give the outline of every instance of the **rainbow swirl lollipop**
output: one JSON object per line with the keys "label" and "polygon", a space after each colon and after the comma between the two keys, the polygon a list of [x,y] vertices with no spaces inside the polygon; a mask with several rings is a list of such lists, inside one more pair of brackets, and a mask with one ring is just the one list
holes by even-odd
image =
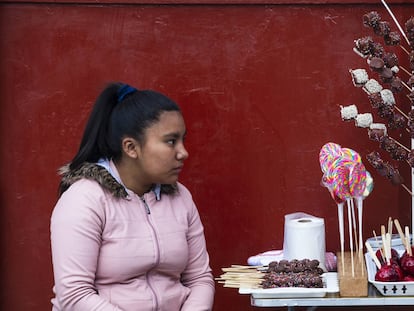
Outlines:
{"label": "rainbow swirl lollipop", "polygon": [[351,198],[351,195],[349,189],[349,168],[345,166],[336,166],[333,170],[332,172],[333,176],[333,181],[331,184],[331,189],[335,195],[337,197],[343,201],[345,201],[350,198]]}
{"label": "rainbow swirl lollipop", "polygon": [[334,168],[339,166],[348,167],[346,168],[351,168],[356,162],[351,159],[344,157],[341,155],[342,156],[338,156],[333,159],[331,164]]}
{"label": "rainbow swirl lollipop", "polygon": [[357,197],[362,197],[364,193],[366,186],[366,181],[367,173],[364,165],[360,162],[354,162],[354,164],[350,167],[349,174],[349,191],[352,197],[356,198]]}
{"label": "rainbow swirl lollipop", "polygon": [[330,166],[331,166],[333,159],[341,155],[342,151],[342,150],[341,146],[335,143],[326,143],[321,149],[319,153],[319,161],[321,169],[323,173],[326,173]]}
{"label": "rainbow swirl lollipop", "polygon": [[354,161],[360,163],[362,162],[361,156],[357,152],[352,149],[348,148],[341,148],[343,157],[348,159],[352,161]]}
{"label": "rainbow swirl lollipop", "polygon": [[351,167],[354,163],[354,162],[350,160],[339,155],[334,157],[329,160],[329,164],[327,167],[326,171],[323,176],[321,181],[322,185],[328,188],[332,188],[332,186],[334,186],[335,179],[337,178],[337,174],[338,170],[334,171],[338,167],[347,167],[347,168]]}

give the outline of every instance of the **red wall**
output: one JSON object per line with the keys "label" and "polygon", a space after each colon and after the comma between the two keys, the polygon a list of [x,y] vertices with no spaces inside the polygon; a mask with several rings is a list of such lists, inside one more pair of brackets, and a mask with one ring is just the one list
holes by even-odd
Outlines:
{"label": "red wall", "polygon": [[[352,51],[353,40],[372,33],[360,23],[364,13],[377,9],[386,20],[392,21],[378,0],[355,5],[350,1],[325,1],[308,5],[305,0],[283,5],[280,1],[249,1],[255,5],[240,5],[233,1],[209,1],[227,5],[198,4],[204,1],[177,1],[180,5],[159,5],[128,1],[123,5],[108,5],[115,1],[90,2],[89,6],[68,1],[44,3],[0,2],[0,90],[1,190],[0,194],[1,266],[1,310],[50,310],[52,275],[49,241],[49,218],[56,199],[57,168],[71,159],[77,148],[86,118],[97,93],[107,81],[121,80],[141,88],[152,88],[167,94],[182,106],[187,121],[189,158],[181,179],[192,191],[203,220],[214,274],[218,277],[221,268],[233,264],[245,264],[248,257],[263,251],[282,248],[284,215],[298,211],[303,211],[326,219],[327,251],[337,251],[339,247],[336,206],[325,189],[320,186],[319,150],[324,143],[331,141],[356,150],[363,156],[373,150],[379,150],[376,143],[368,140],[366,131],[340,120],[340,105],[356,104],[361,112],[371,112],[365,93],[353,86],[348,72],[349,68],[367,68],[366,63]],[[374,179],[375,188],[364,204],[364,238],[368,237],[391,217],[399,219],[402,225],[411,225],[410,195],[401,187],[395,187],[375,172],[364,159]],[[236,290],[217,286],[215,311],[250,310],[249,297],[238,295]],[[402,23],[414,13],[413,1],[391,2],[393,10]],[[405,132],[389,132],[393,136],[409,147],[409,139]],[[404,162],[398,164],[410,188],[410,170]],[[394,48],[403,66],[408,67],[408,59],[401,49]],[[408,101],[402,95],[398,99],[401,110],[409,111]]]}

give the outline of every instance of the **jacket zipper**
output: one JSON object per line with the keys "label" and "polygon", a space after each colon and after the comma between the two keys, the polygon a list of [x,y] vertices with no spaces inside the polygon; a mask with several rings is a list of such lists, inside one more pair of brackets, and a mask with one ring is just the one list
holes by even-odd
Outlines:
{"label": "jacket zipper", "polygon": [[147,214],[151,214],[150,208],[149,207],[144,197],[140,197],[140,198],[144,205],[145,209],[147,213]]}
{"label": "jacket zipper", "polygon": [[[150,218],[151,212],[148,204],[143,196],[140,198],[143,203],[145,210],[147,214],[147,219],[154,236],[154,240],[156,245],[156,259],[154,265],[155,268],[159,263],[159,247],[158,238],[154,227]],[[156,292],[152,286],[150,281],[149,274],[151,270],[150,270],[146,272],[149,289],[150,288],[154,294],[155,310],[158,310],[158,300]]]}

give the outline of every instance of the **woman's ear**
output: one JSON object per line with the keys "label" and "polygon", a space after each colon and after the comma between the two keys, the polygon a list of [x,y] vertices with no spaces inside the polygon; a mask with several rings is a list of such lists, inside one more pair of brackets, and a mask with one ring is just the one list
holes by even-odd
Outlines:
{"label": "woman's ear", "polygon": [[127,138],[122,139],[122,149],[125,154],[130,157],[134,159],[138,158],[139,154],[139,145],[138,141],[130,137],[125,137]]}

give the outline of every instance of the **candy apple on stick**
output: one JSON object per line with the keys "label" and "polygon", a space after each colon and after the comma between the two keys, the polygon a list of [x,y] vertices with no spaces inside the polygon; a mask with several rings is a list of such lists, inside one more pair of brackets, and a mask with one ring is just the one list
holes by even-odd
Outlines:
{"label": "candy apple on stick", "polygon": [[[403,278],[403,273],[399,266],[390,260],[390,254],[389,250],[390,248],[387,244],[386,240],[391,240],[385,238],[383,234],[383,242],[384,250],[387,249],[385,252],[386,261],[381,263],[376,254],[373,250],[369,242],[366,242],[365,245],[371,257],[375,263],[378,270],[377,271],[375,277],[376,281],[386,282],[401,281]],[[389,237],[390,235],[387,233]]]}
{"label": "candy apple on stick", "polygon": [[404,244],[406,249],[400,260],[401,269],[408,275],[412,277],[414,277],[414,262],[413,249],[411,245],[410,244],[409,236],[410,238],[409,229],[407,225],[405,228],[405,237],[404,235],[405,242]]}
{"label": "candy apple on stick", "polygon": [[391,234],[389,233],[382,234],[382,242],[386,261],[378,270],[375,276],[375,281],[388,282],[397,282],[403,280],[404,276],[402,269],[399,267],[398,263],[394,262],[391,258]]}

